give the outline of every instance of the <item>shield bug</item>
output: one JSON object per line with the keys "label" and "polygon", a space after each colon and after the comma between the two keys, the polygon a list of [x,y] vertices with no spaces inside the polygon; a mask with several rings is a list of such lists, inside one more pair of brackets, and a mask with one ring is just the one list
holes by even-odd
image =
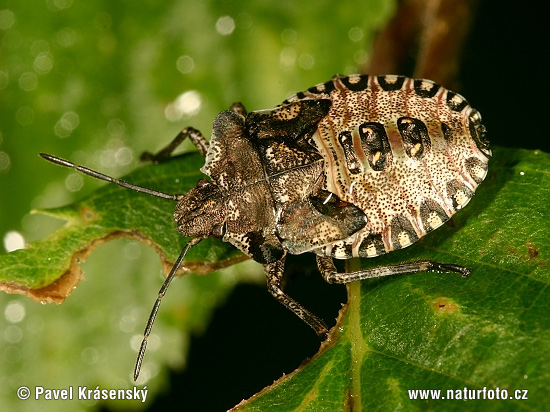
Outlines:
{"label": "shield bug", "polygon": [[201,170],[210,180],[202,179],[186,194],[167,194],[116,179],[51,155],[40,154],[48,160],[120,186],[177,202],[174,214],[179,233],[193,239],[185,246],[161,288],[146,326],[134,373],[137,380],[150,332],[163,296],[189,249],[206,237],[214,236],[230,243],[264,266],[269,292],[322,336],[329,332],[325,323],[284,292],[281,287],[286,254],[316,253],[320,274],[328,283],[340,283],[404,273],[433,271],[454,272],[466,277],[470,270],[459,265],[424,260],[345,273],[336,271],[332,258],[375,257],[410,245],[429,232],[437,228],[467,204],[486,175],[491,153],[479,113],[461,96],[431,81],[390,75],[382,76],[354,75],[333,77],[330,81],[291,96],[276,108],[248,113],[239,102],[216,117],[210,142],[196,129],[186,128],[167,146],[156,155],[145,153],[142,159],[157,162],[165,160],[184,139],[189,138],[206,160]]}

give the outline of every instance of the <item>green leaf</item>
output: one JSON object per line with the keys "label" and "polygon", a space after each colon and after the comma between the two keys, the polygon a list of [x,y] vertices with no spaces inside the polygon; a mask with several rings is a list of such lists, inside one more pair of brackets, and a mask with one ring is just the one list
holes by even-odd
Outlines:
{"label": "green leaf", "polygon": [[[13,377],[10,386],[10,394],[21,384],[31,388],[47,385],[47,376],[53,373],[60,377],[55,385],[61,388],[77,385],[98,385],[102,388],[132,389],[131,371],[148,314],[162,282],[155,276],[136,278],[135,273],[159,273],[161,268],[153,266],[149,248],[140,246],[136,240],[150,246],[160,255],[164,274],[168,272],[187,240],[178,233],[173,217],[175,202],[120,188],[113,184],[105,184],[89,196],[68,206],[37,212],[64,220],[65,224],[44,239],[29,243],[26,248],[0,256],[0,287],[8,292],[24,294],[37,301],[61,303],[71,292],[70,298],[58,310],[55,306],[37,307],[18,299],[9,299],[0,325],[7,343],[3,373]],[[222,301],[237,281],[254,280],[261,270],[238,265],[237,270],[230,268],[223,275],[216,273],[205,276],[187,276],[170,286],[150,339],[138,385],[148,384],[150,400],[165,384],[168,369],[157,364],[182,367],[190,334],[203,331],[213,308]],[[198,170],[205,160],[196,152],[175,157],[159,165],[150,164],[139,168],[123,178],[136,184],[171,193],[185,193],[203,176]],[[185,272],[204,274],[243,261],[246,257],[236,249],[216,239],[207,239],[190,250],[184,262]],[[84,278],[82,271],[90,266],[84,261],[95,247],[99,249],[89,258],[94,261],[95,273],[105,274],[104,278],[94,277],[76,290],[75,285]],[[131,238],[131,242],[112,241],[121,238]],[[84,371],[73,365],[86,365]],[[98,247],[110,240],[106,248]],[[124,400],[110,402],[124,404]]]}
{"label": "green leaf", "polygon": [[[238,99],[251,110],[273,107],[290,94],[327,80],[335,73],[357,73],[371,54],[370,41],[395,9],[395,2],[384,0],[300,4],[292,1],[204,2],[180,0],[171,3],[149,2],[130,8],[123,2],[11,2],[4,12],[0,101],[3,117],[0,135],[0,227],[2,235],[14,230],[33,240],[45,231],[42,216],[25,216],[30,204],[35,207],[72,202],[76,189],[65,183],[77,173],[49,166],[37,158],[38,150],[61,155],[119,177],[135,163],[103,161],[103,157],[158,149],[182,127],[192,125],[207,133],[216,114]],[[365,282],[360,292],[354,291],[350,307],[362,307],[372,319],[364,336],[378,338],[382,355],[353,370],[354,375],[364,369],[366,378],[354,381],[365,390],[358,407],[393,410],[405,394],[397,383],[415,379],[424,372],[430,378],[414,382],[414,386],[455,387],[455,378],[404,361],[406,353],[392,359],[400,345],[412,352],[411,331],[423,325],[423,311],[414,316],[409,307],[416,302],[410,288],[414,285],[437,296],[472,291],[472,304],[461,312],[495,326],[482,331],[489,337],[474,349],[461,347],[463,336],[470,336],[468,328],[451,341],[446,352],[457,351],[456,363],[465,349],[478,354],[480,366],[472,380],[500,384],[510,364],[525,366],[527,379],[515,373],[510,376],[529,390],[530,401],[449,403],[417,401],[403,404],[407,408],[470,409],[545,409],[540,388],[548,388],[548,341],[547,272],[541,263],[547,260],[547,182],[541,175],[548,171],[547,155],[511,150],[495,150],[489,177],[470,204],[449,223],[410,248],[362,264],[414,258],[415,254],[471,264],[475,270],[470,280],[454,279],[447,275],[425,274]],[[8,410],[94,410],[100,408],[140,409],[152,404],[155,393],[172,389],[188,410],[190,390],[167,381],[168,369],[182,370],[191,333],[203,330],[213,307],[220,305],[233,284],[254,270],[261,275],[261,268],[249,261],[207,276],[185,276],[173,282],[157,318],[144,366],[149,375],[147,403],[131,401],[115,406],[109,401],[20,401],[14,394],[19,386],[128,388],[137,345],[162,277],[157,254],[137,241],[114,240],[96,249],[82,266],[86,278],[62,305],[40,305],[22,296],[0,294],[2,338],[0,404]],[[510,124],[501,113],[513,113],[537,128],[532,113],[541,94],[536,87],[517,87],[510,93],[509,79],[483,49],[488,40],[476,38],[477,47],[465,47],[470,60],[461,77],[465,95],[482,112],[495,143],[514,145],[545,145],[544,133],[524,134],[530,140],[518,142],[518,133],[496,133]],[[307,411],[307,399],[299,389],[291,393],[292,384],[307,391],[332,373],[336,391],[310,407],[345,409],[336,401],[349,383],[343,380],[362,351],[341,349],[341,341],[353,339],[341,335],[308,365],[308,374],[290,375],[289,384],[278,384],[279,399],[269,400],[270,388],[255,399],[264,399],[263,410],[282,410],[301,403]],[[202,103],[200,112],[171,123],[164,112],[184,92],[198,93]],[[221,16],[231,16],[237,25],[232,35],[222,36],[214,27]],[[201,385],[214,395],[237,388],[210,385],[210,375]],[[363,312],[356,310],[344,313],[343,331],[350,331],[351,318]],[[468,250],[486,251],[480,266],[468,257]],[[490,220],[483,231],[468,222],[482,216]],[[495,215],[487,213],[496,198],[506,199]],[[270,352],[279,363],[293,348]],[[490,354],[497,369],[494,379],[486,369]],[[193,71],[181,70],[181,59],[192,59]],[[238,371],[218,369],[216,374],[240,378]],[[509,37],[499,32],[502,49],[521,31]],[[457,240],[473,229],[472,245]],[[185,242],[170,225],[170,232],[179,242],[173,253]],[[361,41],[351,39],[350,30],[360,28]],[[92,179],[84,178],[83,193],[89,193]],[[65,113],[73,116],[70,130],[64,126]],[[342,373],[327,368],[332,358]],[[35,74],[38,83],[33,86],[24,81]],[[166,223],[173,226],[169,204]],[[502,222],[514,225],[503,234]],[[533,183],[529,170],[541,178]],[[421,336],[416,353],[423,354]],[[403,318],[395,308],[403,303]],[[361,347],[378,348],[375,341]],[[304,65],[314,57],[314,67]],[[522,181],[518,171],[526,171]]]}
{"label": "green leaf", "polygon": [[[448,223],[409,248],[370,260],[353,261],[346,265],[347,270],[426,258],[442,262],[462,264],[472,269],[471,278],[463,279],[457,275],[428,273],[398,276],[348,284],[348,302],[329,338],[311,361],[238,406],[235,410],[249,411],[342,410],[420,410],[435,408],[445,401],[446,410],[460,410],[464,400],[410,400],[409,390],[441,390],[440,396],[462,399],[480,391],[478,396],[495,396],[495,390],[507,390],[507,400],[471,400],[469,410],[542,410],[550,376],[549,358],[550,338],[550,298],[547,285],[550,278],[547,263],[550,250],[548,213],[550,156],[542,152],[497,148],[490,163],[488,176],[469,205]],[[32,248],[0,256],[0,273],[4,279],[27,286],[55,283],[99,242],[122,236],[144,240],[155,247],[168,263],[174,260],[185,241],[178,233],[171,219],[173,206],[171,202],[106,184],[88,197],[72,205],[44,212],[69,222],[45,240],[34,243]],[[198,170],[203,160],[198,154],[186,154],[163,164],[143,166],[123,179],[166,192],[186,192],[201,175]],[[239,260],[239,253],[222,242],[196,246],[188,261],[206,271]],[[516,396],[527,396],[528,400],[512,398]],[[33,275],[28,280],[20,273]]]}
{"label": "green leaf", "polygon": [[[14,376],[12,385],[43,386],[53,370],[60,378],[55,385],[64,388],[75,385],[99,385],[103,388],[132,388],[130,375],[147,316],[162,282],[155,275],[135,279],[134,273],[158,273],[160,268],[151,265],[150,249],[140,246],[136,240],[150,246],[160,255],[164,274],[168,273],[187,240],[178,233],[173,217],[175,202],[157,198],[118,187],[113,184],[105,184],[87,197],[65,207],[36,211],[66,222],[45,239],[29,243],[26,248],[0,256],[0,287],[8,292],[23,294],[37,301],[60,303],[71,294],[61,310],[51,307],[35,307],[14,298],[7,304],[1,326],[8,345],[5,352],[10,360],[5,362],[3,370],[7,376]],[[213,307],[223,300],[237,280],[253,279],[259,269],[245,270],[240,264],[242,273],[232,270],[206,276],[190,276],[173,283],[165,298],[151,337],[138,384],[148,382],[150,401],[163,385],[167,374],[167,367],[159,371],[158,364],[177,366],[183,365],[189,333],[200,332],[207,324]],[[196,152],[179,156],[159,165],[148,164],[125,176],[126,181],[171,193],[185,193],[203,176],[198,170],[205,160]],[[202,275],[247,259],[236,249],[216,239],[207,239],[190,250],[185,260],[185,270]],[[122,238],[133,239],[121,246],[112,241],[92,255],[98,273],[108,275],[103,279],[95,277],[76,290],[75,285],[84,278],[83,268],[89,267],[84,261],[92,251],[106,242]],[[126,255],[119,268],[117,253]],[[84,373],[73,365],[87,365]],[[50,165],[63,173],[63,169]],[[29,361],[38,358],[40,362]]]}
{"label": "green leaf", "polygon": [[[0,288],[10,292],[22,293],[42,302],[61,302],[72,290],[82,277],[78,262],[84,260],[94,248],[109,240],[124,237],[136,239],[153,246],[162,259],[165,273],[169,272],[187,239],[178,234],[172,215],[176,203],[111,185],[105,185],[85,199],[64,207],[37,212],[64,220],[66,224],[45,239],[31,243],[24,249],[0,256]],[[199,170],[205,159],[195,153],[181,156],[159,165],[151,165],[141,168],[127,176],[126,180],[140,186],[152,188],[169,193],[186,193],[202,175]],[[215,239],[208,239],[190,250],[185,261],[185,267],[179,270],[203,274],[225,267],[246,259],[238,250]]]}
{"label": "green leaf", "polygon": [[[395,1],[375,0],[333,3],[283,1],[209,2],[178,0],[171,2],[142,2],[131,7],[123,2],[10,2],[2,12],[0,85],[1,128],[0,133],[0,229],[6,250],[13,250],[6,234],[15,232],[27,241],[42,239],[61,221],[38,214],[28,215],[27,210],[72,203],[102,184],[48,164],[37,157],[38,152],[52,153],[118,177],[136,167],[136,158],[145,150],[156,151],[186,126],[197,127],[208,137],[214,116],[239,100],[251,111],[275,106],[291,94],[327,80],[335,73],[357,73],[368,59],[375,34],[396,9]],[[23,296],[0,293],[2,341],[0,359],[0,403],[5,409],[38,408],[45,410],[114,408],[112,401],[36,402],[31,406],[14,395],[20,385],[62,388],[70,385],[109,388],[132,388],[131,371],[145,322],[163,279],[161,265],[154,251],[133,239],[116,239],[98,247],[81,266],[85,278],[61,305],[41,305]],[[206,276],[185,276],[174,281],[164,299],[145,358],[140,385],[147,381],[149,395],[146,403],[127,401],[120,407],[142,409],[152,404],[156,394],[171,387],[180,399],[182,390],[168,380],[170,371],[182,371],[191,338],[205,329],[214,307],[221,305],[234,284],[242,280],[263,281],[262,267],[248,261]],[[70,264],[73,250],[56,250],[27,258],[26,250],[3,256],[1,266],[18,256],[18,272],[2,273],[3,279],[14,279],[22,287],[43,288]],[[170,202],[159,201],[167,229],[152,235],[173,237],[167,259],[172,260],[186,241],[175,230]],[[78,278],[60,278],[68,281],[63,288],[55,282],[48,296],[58,291],[56,301],[62,300]],[[232,34],[220,33],[216,22],[227,15],[236,23]],[[89,251],[85,238],[95,229],[91,224],[84,236],[81,232],[71,249]],[[60,261],[49,262],[39,271],[27,264],[41,258],[64,255]],[[83,217],[79,210],[66,212],[72,226]],[[189,97],[181,119],[173,108]],[[126,196],[121,189],[104,185],[115,195]],[[119,207],[119,217],[129,213],[129,204]],[[182,150],[191,148],[187,141]]]}
{"label": "green leaf", "polygon": [[[542,410],[547,386],[550,382],[550,369],[547,362],[550,343],[549,322],[550,297],[546,286],[550,278],[547,263],[550,246],[546,235],[550,228],[548,213],[550,156],[544,153],[495,148],[488,175],[471,203],[448,223],[413,246],[375,259],[350,262],[347,268],[374,266],[424,258],[465,265],[473,270],[467,281],[456,275],[426,273],[360,282],[348,286],[349,300],[328,340],[310,362],[236,408],[243,411],[294,410],[365,410],[423,409],[434,407],[443,401],[409,399],[409,390],[440,390],[445,398],[449,389],[457,397],[471,396],[464,388],[475,391],[505,389],[510,397],[528,389],[528,400],[477,401],[470,405],[472,410]],[[171,218],[173,206],[171,202],[106,184],[88,197],[72,205],[47,211],[49,215],[67,220],[67,224],[43,241],[33,243],[32,247],[0,257],[2,282],[33,288],[54,284],[97,244],[116,237],[126,236],[145,241],[159,251],[167,265],[175,259],[186,240],[179,235]],[[201,175],[198,170],[203,160],[198,154],[186,154],[162,164],[142,167],[123,179],[137,184],[170,193],[187,191]],[[206,271],[238,261],[239,253],[219,241],[195,247],[187,262]],[[463,402],[447,401],[446,409],[461,409]]]}
{"label": "green leaf", "polygon": [[[448,389],[456,399],[467,399],[471,394],[463,389],[481,391],[478,397],[496,397],[496,389],[507,391],[507,400],[468,400],[468,410],[548,410],[547,400],[550,383],[550,303],[548,259],[550,255],[550,220],[548,214],[550,195],[550,155],[539,151],[503,149],[496,147],[489,168],[489,174],[469,205],[448,223],[409,248],[379,258],[352,263],[365,267],[424,258],[465,265],[473,270],[468,280],[456,275],[428,273],[398,276],[348,284],[348,304],[342,311],[337,325],[317,355],[306,364],[235,408],[236,411],[298,411],[375,410],[379,411],[436,409],[463,410],[465,401],[449,400]],[[445,400],[410,400],[408,390],[440,390]],[[527,399],[514,399],[516,395]]]}

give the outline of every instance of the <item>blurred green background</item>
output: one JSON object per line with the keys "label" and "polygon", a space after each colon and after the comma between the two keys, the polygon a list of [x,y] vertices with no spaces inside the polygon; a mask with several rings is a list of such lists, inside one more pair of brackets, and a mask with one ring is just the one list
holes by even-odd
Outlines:
{"label": "blurred green background", "polygon": [[[368,60],[370,47],[377,30],[392,16],[397,3],[386,0],[350,1],[256,1],[86,2],[72,0],[4,1],[0,4],[0,231],[2,254],[22,241],[40,239],[61,223],[28,212],[32,209],[59,206],[86,195],[101,183],[46,163],[37,156],[38,152],[52,153],[118,177],[137,167],[140,152],[162,148],[183,126],[192,125],[209,135],[214,116],[235,101],[242,101],[249,110],[272,107],[291,94],[329,79],[334,73],[355,73]],[[265,292],[260,267],[249,263],[217,275],[176,279],[163,303],[147,355],[150,360],[146,383],[150,392],[147,402],[19,401],[14,394],[19,386],[129,388],[136,343],[162,280],[159,260],[152,250],[136,242],[120,240],[102,246],[84,263],[85,279],[62,306],[41,305],[19,296],[0,294],[0,407],[16,411],[38,406],[44,410],[74,410],[166,408],[175,397],[188,410],[225,410],[296,368],[305,357],[313,355],[320,344],[314,335]],[[465,51],[459,91],[483,114],[493,144],[549,150],[549,144],[536,119],[544,118],[542,57],[534,41],[544,25],[535,24],[536,15],[509,2],[482,1]],[[345,296],[345,289],[323,285],[318,276],[295,278],[292,294],[318,314],[332,320]],[[289,262],[290,272],[310,272],[310,256]],[[196,321],[188,321],[189,304],[201,308]],[[244,279],[253,283],[241,285],[229,296],[234,284]],[[211,311],[227,299],[229,305],[211,315]],[[212,327],[205,333],[206,321],[213,315]],[[315,303],[312,295],[322,295],[323,301]]]}

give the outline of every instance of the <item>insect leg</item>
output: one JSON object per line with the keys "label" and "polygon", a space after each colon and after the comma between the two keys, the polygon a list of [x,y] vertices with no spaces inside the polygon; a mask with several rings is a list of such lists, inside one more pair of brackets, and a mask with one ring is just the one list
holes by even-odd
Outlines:
{"label": "insect leg", "polygon": [[247,112],[243,104],[239,102],[236,102],[231,105],[230,110],[241,116],[244,120],[246,118],[247,114]]}
{"label": "insect leg", "polygon": [[169,159],[176,148],[188,137],[197,148],[201,155],[205,156],[209,146],[209,142],[205,138],[200,131],[191,127],[187,127],[180,132],[178,134],[168,145],[155,154],[146,151],[141,155],[140,160],[145,161],[151,161],[155,163],[160,163]]}
{"label": "insect leg", "polygon": [[283,277],[285,257],[273,263],[264,265],[264,269],[267,277],[268,290],[277,300],[293,312],[306,323],[321,337],[325,337],[328,332],[328,328],[323,320],[322,320],[310,312],[284,292],[281,287],[281,282]]}
{"label": "insect leg", "polygon": [[360,280],[407,273],[428,272],[448,272],[461,274],[463,278],[466,277],[471,273],[469,269],[459,265],[440,263],[427,260],[418,261],[387,266],[376,267],[354,272],[343,273],[337,272],[331,257],[323,257],[317,256],[317,262],[319,270],[327,283],[342,284]]}

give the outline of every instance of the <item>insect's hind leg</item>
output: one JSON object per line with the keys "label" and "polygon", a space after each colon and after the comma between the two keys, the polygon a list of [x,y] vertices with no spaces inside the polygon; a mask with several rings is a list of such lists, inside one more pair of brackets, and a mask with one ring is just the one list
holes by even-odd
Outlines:
{"label": "insect's hind leg", "polygon": [[139,160],[146,161],[150,161],[156,163],[160,163],[170,159],[173,151],[188,137],[197,148],[201,155],[205,156],[209,146],[209,142],[205,138],[199,130],[191,127],[186,127],[165,147],[155,154],[148,152],[143,152]]}
{"label": "insect's hind leg", "polygon": [[267,284],[269,292],[281,303],[289,309],[312,328],[313,328],[319,337],[326,337],[328,332],[328,328],[325,322],[310,312],[284,292],[281,287],[281,283],[284,272],[284,265],[285,259],[284,257],[273,263],[265,264],[264,268],[267,278]]}
{"label": "insect's hind leg", "polygon": [[458,273],[464,278],[468,276],[471,271],[467,268],[459,265],[440,263],[427,260],[417,261],[387,266],[383,266],[371,268],[354,272],[338,272],[331,257],[323,257],[317,256],[317,262],[319,270],[326,282],[336,284],[342,284],[349,283],[354,281],[381,277],[407,273],[430,272],[443,272]]}

